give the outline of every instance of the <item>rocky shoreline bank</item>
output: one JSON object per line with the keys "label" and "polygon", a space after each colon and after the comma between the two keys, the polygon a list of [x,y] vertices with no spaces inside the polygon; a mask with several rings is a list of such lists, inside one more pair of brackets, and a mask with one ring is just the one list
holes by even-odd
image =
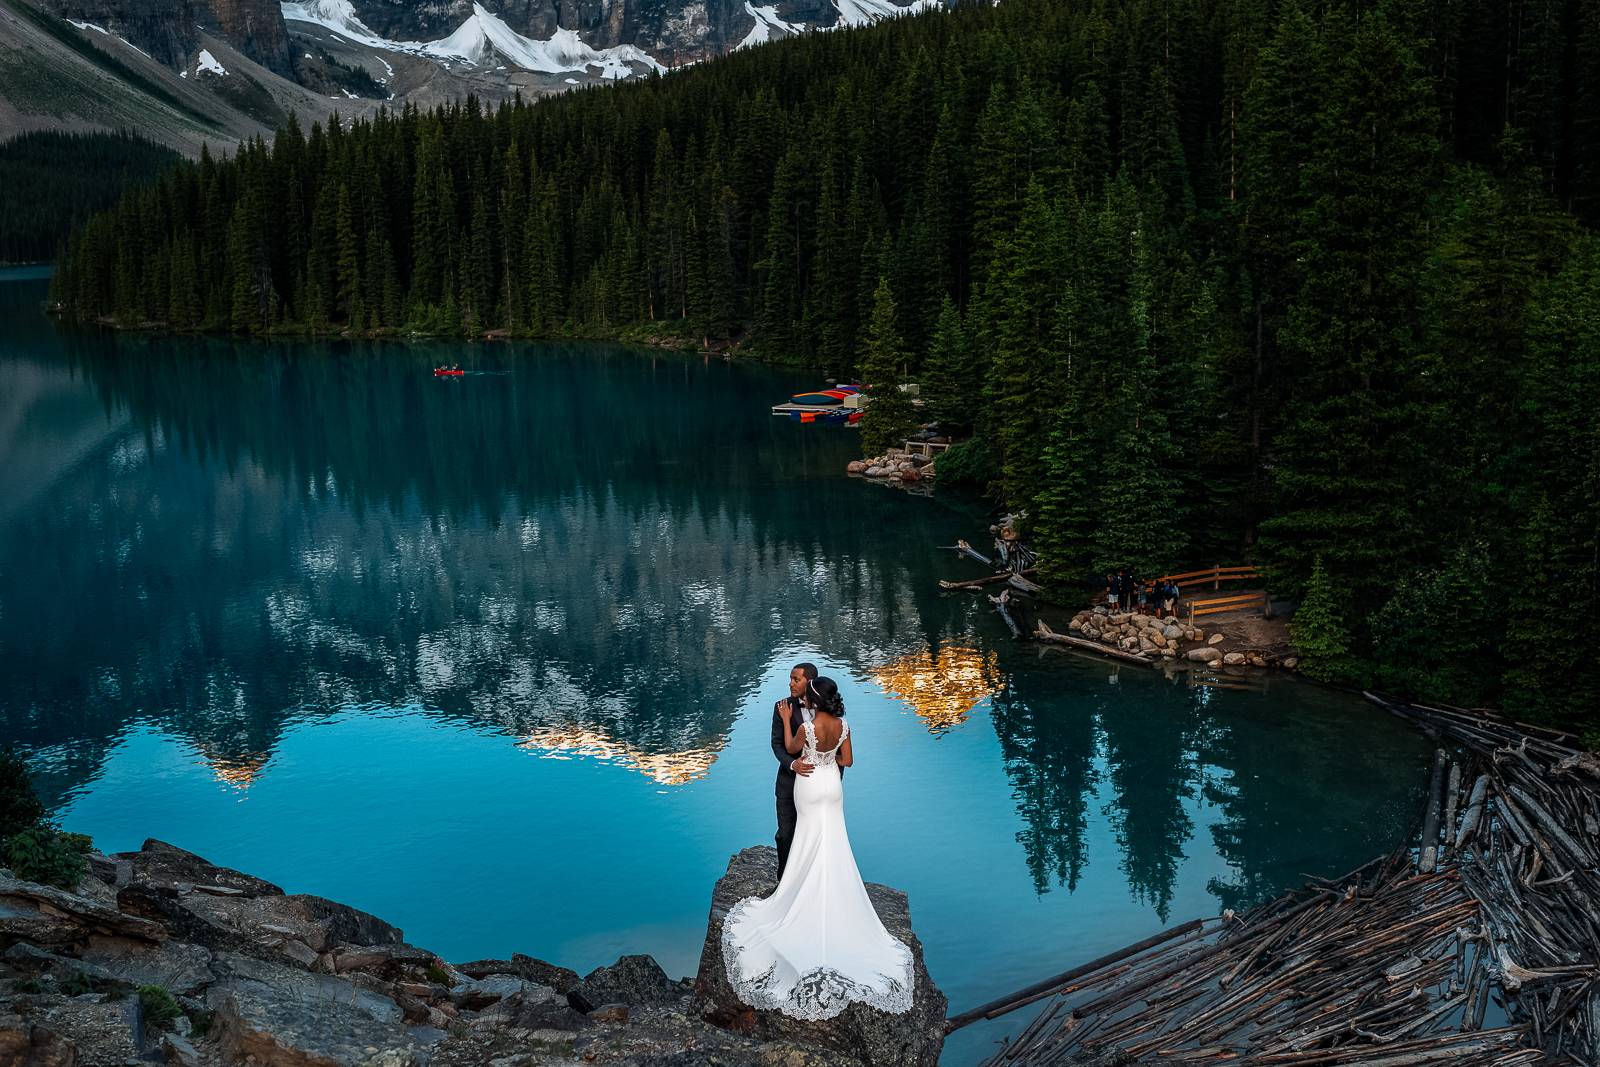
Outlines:
{"label": "rocky shoreline bank", "polygon": [[937,464],[934,458],[910,453],[902,449],[890,448],[881,456],[849,461],[846,467],[847,473],[877,480],[896,481],[907,484],[915,484],[933,480],[937,474]]}
{"label": "rocky shoreline bank", "polygon": [[343,1067],[538,1067],[592,1063],[647,1067],[714,1063],[731,1067],[876,1067],[889,1064],[935,1064],[942,1044],[945,1001],[925,971],[904,895],[883,886],[868,886],[886,926],[914,947],[918,977],[917,1007],[903,1017],[856,1006],[824,1024],[772,1018],[734,1002],[721,972],[720,915],[740,896],[771,891],[777,863],[771,847],[736,854],[715,890],[698,980],[670,978],[649,955],[628,955],[586,974],[520,954],[455,964],[405,941],[402,930],[366,912],[314,895],[288,893],[268,882],[151,838],[134,852],[90,856],[88,870],[71,891],[19,879],[0,869],[0,1066],[63,1067],[161,1062],[193,1067]]}
{"label": "rocky shoreline bank", "polygon": [[1069,632],[1088,640],[1152,660],[1180,660],[1215,666],[1297,669],[1299,660],[1293,651],[1244,647],[1224,633],[1190,625],[1179,618],[1158,618],[1133,612],[1114,612],[1103,605],[1077,611],[1068,624]]}

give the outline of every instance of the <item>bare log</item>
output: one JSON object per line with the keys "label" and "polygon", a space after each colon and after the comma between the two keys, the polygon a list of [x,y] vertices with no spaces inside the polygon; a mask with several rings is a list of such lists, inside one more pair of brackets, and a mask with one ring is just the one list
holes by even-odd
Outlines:
{"label": "bare log", "polygon": [[1201,930],[1205,922],[1217,920],[1194,919],[1155,934],[1084,964],[970,1010],[949,1018],[944,1026],[947,1034],[981,1019],[998,1017],[1038,993],[1051,990],[1185,934]]}
{"label": "bare log", "polygon": [[1154,666],[1155,662],[1146,656],[1085,639],[1054,632],[1043,620],[1038,620],[1035,637],[1042,640],[1086,649],[1107,656],[1147,666]]}
{"label": "bare log", "polygon": [[[939,584],[942,589],[973,589],[995,584],[1009,582],[1014,576],[1008,572],[975,579],[958,581],[940,580]],[[1023,572],[1023,575],[1036,573],[1032,567]]]}
{"label": "bare log", "polygon": [[1460,828],[1457,834],[1454,847],[1459,851],[1476,830],[1484,809],[1489,779],[1487,774],[1483,774],[1478,777],[1473,786]]}
{"label": "bare log", "polygon": [[963,539],[958,539],[955,546],[958,552],[988,566],[993,566],[992,560],[972,548],[968,542]]}
{"label": "bare log", "polygon": [[1431,873],[1434,868],[1437,850],[1441,793],[1446,752],[1441,748],[1436,750],[1430,778],[1428,806],[1423,820],[1419,860],[1419,870],[1423,873]]}

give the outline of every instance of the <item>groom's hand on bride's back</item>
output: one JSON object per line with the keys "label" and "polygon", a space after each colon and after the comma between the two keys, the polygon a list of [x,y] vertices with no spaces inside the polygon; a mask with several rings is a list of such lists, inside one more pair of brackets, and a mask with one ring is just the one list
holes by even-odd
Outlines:
{"label": "groom's hand on bride's back", "polygon": [[798,759],[793,762],[791,769],[799,776],[807,776],[813,772],[814,768],[810,763],[803,759]]}

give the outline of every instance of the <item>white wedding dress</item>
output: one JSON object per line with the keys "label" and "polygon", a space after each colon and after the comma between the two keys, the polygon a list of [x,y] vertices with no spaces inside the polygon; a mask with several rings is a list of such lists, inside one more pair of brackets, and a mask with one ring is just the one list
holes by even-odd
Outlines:
{"label": "white wedding dress", "polygon": [[797,776],[795,784],[796,829],[784,874],[771,896],[743,898],[730,909],[721,932],[727,979],[742,1003],[805,1020],[831,1019],[855,1001],[889,1013],[903,1013],[911,1008],[915,982],[911,949],[886,931],[870,901],[852,853],[844,821],[841,778],[836,756],[850,732],[846,721],[835,748],[819,752],[813,723],[805,722],[802,758],[816,769],[809,775]]}

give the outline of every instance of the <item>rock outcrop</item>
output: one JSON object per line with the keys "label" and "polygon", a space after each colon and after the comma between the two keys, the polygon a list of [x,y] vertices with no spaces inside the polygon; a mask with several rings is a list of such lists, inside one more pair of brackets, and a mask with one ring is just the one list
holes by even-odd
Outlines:
{"label": "rock outcrop", "polygon": [[669,978],[650,956],[630,955],[584,974],[521,954],[455,965],[405,940],[401,930],[372,915],[321,897],[299,894],[153,839],[137,852],[91,856],[88,872],[72,892],[24,881],[0,869],[0,1065],[47,1067],[163,1062],[193,1067],[468,1067],[570,1067],[577,1063],[654,1067],[665,1064],[715,1063],[728,1067],[850,1067],[857,1060],[783,1038],[764,1039],[717,1028],[692,1013],[692,982]]}
{"label": "rock outcrop", "polygon": [[191,60],[199,46],[198,30],[213,29],[245,55],[278,74],[294,76],[288,34],[278,0],[64,0],[45,0],[47,7],[62,18],[98,26],[135,43],[159,61],[176,69]]}
{"label": "rock outcrop", "polygon": [[921,944],[913,932],[907,895],[890,887],[868,882],[867,893],[887,930],[912,948],[916,978],[913,1008],[906,1014],[892,1015],[855,1003],[834,1019],[812,1022],[794,1019],[776,1012],[759,1011],[739,1002],[728,982],[721,947],[722,924],[731,906],[746,896],[770,894],[776,883],[776,852],[771,846],[757,846],[736,853],[713,891],[707,933],[694,986],[694,1011],[703,1018],[719,1026],[763,1040],[783,1040],[825,1051],[831,1064],[858,1063],[868,1067],[905,1067],[937,1064],[943,1043],[947,1002],[926,971]]}

